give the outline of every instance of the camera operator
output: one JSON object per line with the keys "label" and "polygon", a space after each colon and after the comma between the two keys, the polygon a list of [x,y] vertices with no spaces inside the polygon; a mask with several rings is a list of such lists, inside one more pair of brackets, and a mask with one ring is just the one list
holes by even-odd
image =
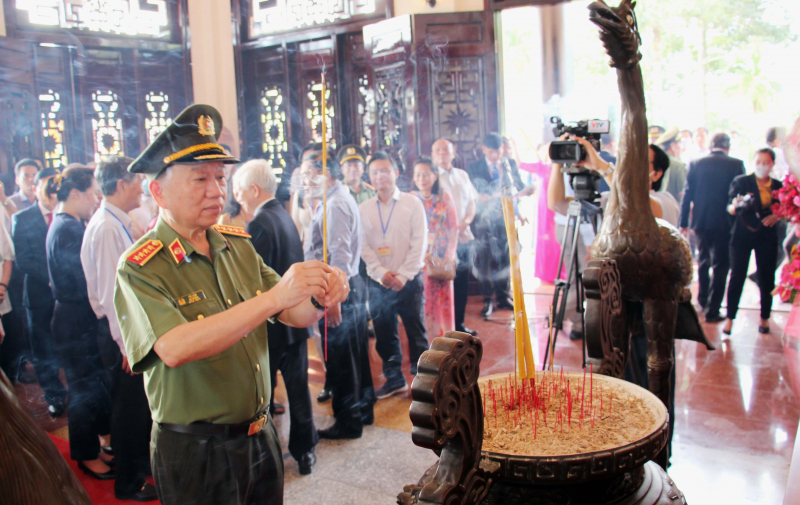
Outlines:
{"label": "camera operator", "polygon": [[[554,162],[551,168],[551,175],[547,190],[548,209],[556,213],[556,236],[563,248],[564,233],[567,222],[566,216],[569,204],[574,198],[568,195],[565,180],[566,175],[561,173],[562,165]],[[613,176],[613,164],[603,160],[590,142],[583,138],[567,134],[563,134],[558,140],[575,140],[583,147],[587,154],[586,159],[575,164],[575,166],[583,167],[596,172],[603,176],[607,184],[611,187]],[[576,311],[577,299],[577,289],[569,289],[567,297],[565,317],[572,322],[571,340],[579,340],[583,338],[583,329],[581,315]],[[582,229],[577,246],[578,266],[580,273],[585,269],[587,261],[587,245]],[[568,272],[568,266],[566,258],[562,269]],[[574,286],[576,279],[571,279]]]}
{"label": "camera operator", "polygon": [[771,213],[771,205],[777,202],[772,193],[781,188],[783,183],[769,176],[775,162],[775,152],[771,149],[765,148],[757,151],[755,159],[755,173],[736,177],[730,185],[728,212],[735,217],[730,245],[731,271],[727,294],[727,319],[722,331],[730,336],[745,281],[750,260],[751,251],[755,250],[759,286],[761,294],[761,321],[759,327],[759,333],[768,333],[775,273],[777,265],[778,235],[776,225],[781,219]]}

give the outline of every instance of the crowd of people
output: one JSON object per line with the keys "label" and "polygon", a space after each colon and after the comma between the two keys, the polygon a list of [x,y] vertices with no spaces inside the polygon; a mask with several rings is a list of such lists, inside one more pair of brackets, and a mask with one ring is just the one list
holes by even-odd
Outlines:
{"label": "crowd of people", "polygon": [[[433,339],[453,330],[478,334],[464,325],[470,276],[477,278],[483,303],[479,314],[486,319],[496,310],[514,310],[509,285],[509,251],[500,196],[511,195],[518,220],[527,222],[518,200],[537,192],[535,249],[537,278],[554,282],[572,189],[560,165],[551,163],[544,144],[535,163],[522,162],[512,141],[492,132],[485,137],[476,160],[463,169],[455,167],[456,146],[449,138],[438,138],[430,147],[431,157],[421,157],[403,171],[389,154],[349,144],[324,153],[322,144],[311,143],[300,153],[298,166],[281,182],[266,159],[241,163],[217,143],[218,113],[208,106],[193,106],[182,113],[197,132],[169,128],[136,160],[111,156],[95,166],[72,164],[60,171],[26,158],[14,167],[16,191],[8,197],[0,190],[3,219],[0,228],[2,342],[0,365],[11,381],[27,381],[25,361],[31,362],[52,418],[68,415],[70,454],[83,472],[96,479],[114,479],[117,499],[174,503],[190,489],[200,493],[206,484],[180,479],[206,462],[264,457],[248,464],[250,480],[261,474],[270,490],[282,479],[282,465],[271,416],[287,411],[273,396],[280,370],[289,402],[290,431],[288,448],[302,475],[312,473],[318,440],[360,438],[365,426],[374,424],[374,403],[408,390],[407,372],[416,376],[418,360]],[[699,265],[699,302],[709,323],[727,320],[723,331],[730,334],[747,274],[751,251],[755,251],[762,302],[760,331],[768,332],[774,277],[787,227],[768,210],[788,168],[780,150],[781,130],[772,129],[754,158],[755,172],[746,176],[743,161],[730,156],[731,136],[651,127],[650,133],[651,210],[695,240]],[[313,338],[327,375],[317,402],[332,401],[334,424],[318,430],[313,421],[308,369],[308,340]],[[584,139],[575,138],[589,153],[582,165],[598,173],[605,190],[613,184],[616,155],[613,137],[605,136],[598,151]],[[239,431],[265,433],[258,446],[229,444],[198,449],[195,437],[228,436]],[[583,339],[582,320],[571,290],[567,305],[572,339]],[[385,382],[376,389],[369,361],[370,337],[381,359]],[[594,230],[583,223],[577,247],[580,269],[585,265]],[[410,369],[404,370],[398,317],[407,337]],[[727,319],[719,314],[727,284]],[[226,486],[244,485],[243,476],[233,475]],[[144,479],[155,473],[156,488]]]}
{"label": "crowd of people", "polygon": [[[364,426],[374,424],[373,406],[377,401],[408,390],[407,374],[416,375],[416,364],[432,339],[454,330],[478,334],[464,325],[470,274],[477,277],[484,302],[481,315],[488,318],[495,310],[514,309],[509,287],[508,256],[500,195],[508,186],[516,198],[532,194],[534,187],[523,183],[516,162],[506,156],[505,138],[493,133],[484,138],[481,158],[465,170],[455,167],[455,143],[443,137],[431,146],[432,157],[420,157],[404,172],[387,152],[368,153],[355,144],[323,153],[321,144],[308,144],[285,192],[268,161],[256,159],[224,169],[226,212],[218,218],[220,235],[246,236],[263,264],[280,277],[292,276],[292,268],[323,261],[346,278],[349,296],[326,309],[325,316],[312,325],[287,324],[282,315],[266,321],[269,363],[255,363],[258,370],[268,365],[269,383],[258,387],[258,411],[266,404],[274,416],[287,410],[272,397],[279,370],[288,393],[290,425],[289,450],[302,474],[310,474],[316,460],[314,449],[320,438],[348,439],[361,437]],[[2,201],[6,224],[0,228],[0,254],[4,263],[0,293],[3,321],[2,368],[13,381],[29,381],[26,362],[31,363],[52,417],[67,416],[71,457],[85,474],[97,479],[114,479],[117,499],[147,501],[175,492],[162,478],[155,487],[146,482],[146,476],[169,471],[169,463],[150,450],[151,436],[172,447],[180,442],[152,427],[191,425],[195,418],[172,414],[179,406],[203,419],[226,420],[209,399],[189,405],[163,384],[182,380],[183,394],[209,386],[192,367],[192,358],[173,358],[181,350],[152,347],[165,367],[153,368],[153,358],[140,354],[148,336],[157,335],[174,319],[141,272],[162,266],[150,257],[161,249],[187,273],[199,248],[176,229],[183,218],[180,205],[190,206],[191,198],[140,168],[142,161],[110,156],[96,165],[71,164],[62,171],[43,167],[36,159],[21,160],[15,168],[16,191]],[[326,373],[325,387],[316,400],[332,400],[334,424],[319,430],[314,426],[308,380],[308,339],[315,335]],[[203,321],[213,290],[187,287],[170,299],[185,321]],[[370,336],[383,363],[384,385],[375,388],[369,360]],[[404,371],[398,316],[408,339],[410,369]],[[232,247],[232,240],[207,238],[211,259],[219,247]],[[187,181],[186,187],[205,184],[207,176]],[[235,305],[223,287],[222,304]],[[128,337],[133,328],[142,330],[146,336]],[[130,295],[142,307],[132,310]],[[142,315],[159,307],[164,313]],[[236,287],[241,300],[250,296]]]}

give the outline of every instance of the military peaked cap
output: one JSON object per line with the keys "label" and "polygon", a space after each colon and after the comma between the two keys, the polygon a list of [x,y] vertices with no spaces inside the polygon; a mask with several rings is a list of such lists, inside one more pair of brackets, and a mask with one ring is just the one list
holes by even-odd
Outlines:
{"label": "military peaked cap", "polygon": [[129,172],[148,174],[157,176],[172,164],[198,164],[214,161],[230,164],[239,163],[239,160],[225,153],[224,148],[217,142],[222,131],[223,122],[220,113],[211,105],[195,104],[185,108],[128,167]]}
{"label": "military peaked cap", "polygon": [[353,160],[357,160],[365,163],[366,155],[366,151],[361,147],[355,144],[350,144],[342,147],[339,151],[337,155],[338,160],[341,165],[348,161]]}

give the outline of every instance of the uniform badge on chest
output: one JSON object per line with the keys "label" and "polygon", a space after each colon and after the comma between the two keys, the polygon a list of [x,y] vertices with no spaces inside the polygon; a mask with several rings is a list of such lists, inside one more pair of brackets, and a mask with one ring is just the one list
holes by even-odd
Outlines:
{"label": "uniform badge on chest", "polygon": [[199,290],[179,298],[175,299],[175,303],[180,307],[192,304],[206,299],[206,295],[204,294],[203,290]]}

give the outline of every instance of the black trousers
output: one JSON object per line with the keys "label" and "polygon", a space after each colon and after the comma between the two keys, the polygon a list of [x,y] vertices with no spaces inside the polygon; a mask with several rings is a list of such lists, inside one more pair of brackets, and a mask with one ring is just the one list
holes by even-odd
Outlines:
{"label": "black trousers", "polygon": [[498,219],[495,210],[488,210],[491,216],[479,216],[476,220],[474,231],[476,237],[475,244],[475,269],[484,301],[490,301],[494,298],[498,303],[512,301],[510,289],[510,262],[507,235],[501,210]]}
{"label": "black trousers", "polygon": [[252,436],[243,435],[235,437],[202,436],[179,433],[160,428],[158,424],[154,422],[152,433],[151,454],[153,473],[159,499],[162,505],[281,505],[283,501],[283,463],[279,441],[272,419],[268,415],[268,421],[262,430]]}
{"label": "black trousers", "polygon": [[2,344],[0,344],[0,366],[12,383],[16,383],[23,363],[32,354],[31,349],[30,340],[27,333],[23,318],[23,312],[18,309],[12,309],[9,313],[2,315],[2,323],[5,334]]}
{"label": "black trousers", "polygon": [[66,390],[59,377],[59,366],[51,326],[51,322],[53,318],[54,304],[40,307],[30,307],[26,308],[28,324],[30,331],[34,365],[38,381],[45,394],[45,400],[50,404],[63,403],[66,399]]}
{"label": "black trousers", "polygon": [[[358,429],[362,427],[361,417],[371,414],[376,399],[369,365],[366,312],[365,305],[367,293],[365,284],[360,276],[356,275],[349,279],[351,290],[347,300],[342,304],[342,322],[338,327],[328,327],[327,340],[328,351],[326,363],[328,378],[328,384],[332,393],[332,407],[336,422],[345,426]],[[320,332],[324,335],[324,318],[320,323]]]}
{"label": "black trousers", "polygon": [[[694,230],[698,240],[698,282],[699,286],[698,297],[698,303],[707,311],[707,315],[718,315],[723,298],[730,265],[729,251],[730,247],[730,232],[728,228],[722,229]],[[709,269],[713,270],[713,276],[709,276]]]}
{"label": "black trousers", "polygon": [[52,324],[52,331],[58,356],[65,373],[68,390],[68,427],[71,459],[78,461],[94,460],[98,457],[100,449],[98,435],[106,435],[110,433],[111,403],[108,387],[97,339],[97,319],[87,299],[85,303],[68,303],[56,302]]}
{"label": "black trousers", "polygon": [[469,277],[472,264],[472,257],[470,244],[461,244],[459,243],[457,247],[458,262],[454,284],[454,307],[455,329],[459,331],[463,329],[464,325],[465,311],[468,299],[469,285]]}
{"label": "black trousers", "polygon": [[313,451],[319,440],[313,420],[311,398],[308,383],[308,363],[307,338],[289,345],[269,350],[271,383],[273,391],[273,399],[277,376],[277,370],[281,371],[286,389],[289,406],[290,430],[288,448],[293,457],[298,461],[303,454]]}
{"label": "black trousers", "polygon": [[369,284],[370,310],[376,335],[376,349],[383,361],[383,372],[388,382],[405,381],[402,371],[402,353],[398,331],[398,314],[402,320],[409,343],[409,350],[412,373],[415,373],[419,358],[429,347],[424,320],[424,294],[422,273],[408,281],[401,291],[395,291],[384,287],[371,279]]}
{"label": "black trousers", "polygon": [[112,404],[111,423],[110,427],[112,444],[114,449],[116,466],[115,495],[120,496],[130,495],[141,489],[146,476],[151,474],[150,463],[150,438],[152,427],[152,420],[142,374],[129,375],[121,367],[121,355],[118,346],[111,336],[107,317],[98,320],[98,339],[105,368],[106,374],[114,377],[109,387]]}
{"label": "black trousers", "polygon": [[761,305],[760,314],[762,319],[769,319],[773,300],[772,293],[774,288],[779,246],[778,235],[774,229],[763,228],[759,232],[750,234],[744,239],[732,240],[730,246],[731,272],[727,295],[727,317],[735,320],[740,300],[749,267],[751,252],[755,250],[758,283],[761,297]]}

